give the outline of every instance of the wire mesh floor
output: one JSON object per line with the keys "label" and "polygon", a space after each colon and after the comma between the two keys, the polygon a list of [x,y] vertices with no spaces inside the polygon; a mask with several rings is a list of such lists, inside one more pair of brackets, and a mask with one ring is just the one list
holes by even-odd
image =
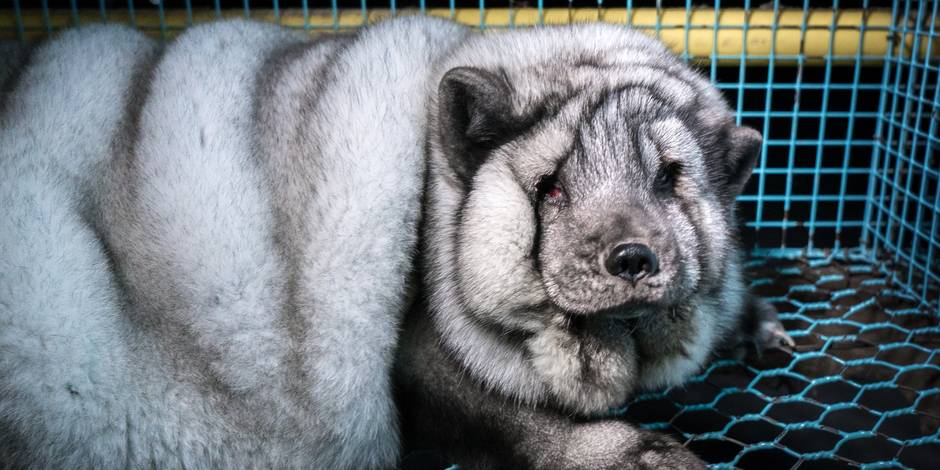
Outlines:
{"label": "wire mesh floor", "polygon": [[795,260],[763,259],[751,262],[752,288],[775,305],[787,330],[798,344],[794,351],[769,351],[760,356],[750,351],[742,360],[719,360],[684,386],[640,396],[620,411],[629,419],[648,428],[669,432],[715,467],[827,469],[866,466],[897,468],[940,468],[940,328],[937,317],[919,308],[917,299],[890,289],[887,274],[861,258],[848,257],[842,260],[824,259]]}

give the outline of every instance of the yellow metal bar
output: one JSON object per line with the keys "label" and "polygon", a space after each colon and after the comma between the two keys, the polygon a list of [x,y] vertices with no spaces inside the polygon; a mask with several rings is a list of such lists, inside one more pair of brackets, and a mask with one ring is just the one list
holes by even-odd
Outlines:
{"label": "yellow metal bar", "polygon": [[[589,8],[577,9],[552,8],[543,10],[543,24],[562,24],[598,21],[629,25],[655,36],[658,17],[659,37],[677,53],[685,53],[696,62],[708,62],[714,53],[720,64],[736,64],[745,40],[748,64],[766,62],[772,44],[776,44],[775,61],[782,65],[794,63],[801,52],[808,63],[819,63],[829,54],[836,61],[854,61],[858,52],[859,36],[864,25],[861,55],[864,60],[882,59],[889,44],[890,11],[878,9],[863,10],[849,9],[834,12],[830,9],[812,9],[808,15],[805,35],[800,32],[804,16],[802,9],[782,9],[776,17],[776,41],[772,36],[771,26],[775,21],[773,10],[720,9],[716,25],[714,9],[696,9],[689,14],[682,8],[640,8],[629,11],[622,8]],[[284,9],[276,19],[273,10],[251,10],[251,18],[280,24],[317,34],[353,29],[393,16],[389,10],[375,9],[368,11],[364,19],[360,10],[339,10],[335,18],[330,10],[311,10],[306,21],[300,9]],[[539,10],[534,8],[507,9],[487,8],[481,18],[479,9],[457,9],[451,16],[451,10],[434,8],[424,11],[429,16],[450,18],[459,23],[490,29],[539,25]],[[189,24],[186,10],[179,9],[165,10],[162,26],[157,10],[136,10],[133,21],[138,28],[155,37],[172,37]],[[23,10],[23,25],[27,41],[38,40],[47,33],[41,10]],[[53,30],[73,26],[72,13],[67,10],[51,10],[48,17]],[[0,33],[9,39],[15,37],[17,26],[13,13],[0,14]],[[211,21],[219,18],[214,10],[193,10],[192,23]],[[106,19],[110,22],[131,24],[128,10],[110,10]],[[101,22],[99,10],[79,10],[79,24]],[[244,10],[222,10],[221,18],[244,17]],[[418,14],[413,10],[399,10],[397,14]],[[829,53],[828,46],[833,33],[833,50]],[[748,30],[745,38],[742,31],[746,22]],[[835,29],[830,31],[835,13]],[[914,38],[908,37],[904,40],[911,44]],[[932,47],[933,51],[940,52],[940,47]],[[927,49],[924,43],[921,55]]]}

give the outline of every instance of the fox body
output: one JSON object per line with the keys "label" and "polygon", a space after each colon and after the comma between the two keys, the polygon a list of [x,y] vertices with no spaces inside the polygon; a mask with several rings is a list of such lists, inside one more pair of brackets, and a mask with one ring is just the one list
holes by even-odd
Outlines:
{"label": "fox body", "polygon": [[450,22],[403,17],[348,35],[313,40],[271,25],[237,21],[195,26],[162,48],[133,29],[98,26],[68,31],[30,51],[5,80],[0,105],[0,207],[7,216],[0,233],[0,460],[17,466],[95,468],[124,466],[378,468],[395,467],[403,450],[431,449],[471,467],[515,464],[533,467],[696,465],[695,457],[670,440],[613,419],[584,419],[623,402],[634,389],[679,383],[700,367],[745,318],[756,317],[767,338],[785,338],[771,310],[748,295],[742,284],[732,204],[755,162],[760,136],[736,125],[716,90],[651,39],[621,27],[590,25],[480,35]]}

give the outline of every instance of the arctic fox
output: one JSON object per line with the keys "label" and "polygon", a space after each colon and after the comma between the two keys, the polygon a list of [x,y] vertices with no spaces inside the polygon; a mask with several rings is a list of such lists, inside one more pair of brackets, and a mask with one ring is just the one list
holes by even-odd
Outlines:
{"label": "arctic fox", "polygon": [[716,90],[656,42],[623,27],[590,25],[483,34],[441,20],[415,17],[392,20],[348,35],[315,39],[271,25],[239,21],[194,26],[163,47],[124,26],[97,26],[67,31],[35,48],[9,77],[0,98],[0,375],[0,463],[37,468],[390,468],[412,449],[430,449],[467,467],[504,466],[543,468],[697,464],[697,459],[678,444],[615,419],[585,420],[624,401],[634,389],[679,383],[700,367],[746,316],[756,317],[767,341],[787,341],[772,311],[745,291],[734,234],[734,200],[751,171],[761,136],[735,124]]}

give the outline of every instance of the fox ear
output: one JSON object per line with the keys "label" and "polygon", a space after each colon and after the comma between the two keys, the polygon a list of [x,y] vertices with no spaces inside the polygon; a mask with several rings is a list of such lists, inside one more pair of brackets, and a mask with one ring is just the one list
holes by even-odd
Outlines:
{"label": "fox ear", "polygon": [[729,133],[729,148],[724,162],[725,192],[732,200],[742,192],[753,170],[761,151],[762,137],[759,132],[749,127],[738,126],[731,129]]}
{"label": "fox ear", "polygon": [[438,129],[446,155],[452,167],[462,181],[469,181],[483,162],[488,152],[503,143],[510,133],[512,118],[512,110],[510,102],[512,89],[506,77],[503,73],[470,67],[458,67],[450,70],[444,75],[439,86],[439,125]]}

